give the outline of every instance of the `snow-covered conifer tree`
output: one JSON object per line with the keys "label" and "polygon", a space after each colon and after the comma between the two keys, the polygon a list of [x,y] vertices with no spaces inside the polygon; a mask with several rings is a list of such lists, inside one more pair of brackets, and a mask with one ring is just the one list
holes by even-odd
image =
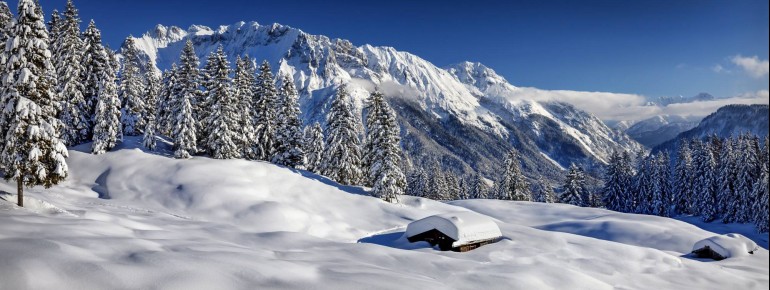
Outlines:
{"label": "snow-covered conifer tree", "polygon": [[473,199],[484,199],[488,198],[489,189],[489,185],[486,183],[485,179],[481,174],[477,172],[473,176],[469,186],[470,198]]}
{"label": "snow-covered conifer tree", "polygon": [[252,62],[247,55],[243,58],[237,58],[236,63],[235,75],[233,80],[233,84],[236,96],[237,103],[237,108],[239,115],[238,127],[236,129],[238,140],[237,145],[243,157],[249,159],[254,159],[253,144],[255,136],[253,121],[253,104],[252,102],[256,81]]}
{"label": "snow-covered conifer tree", "polygon": [[257,78],[256,95],[256,99],[253,106],[254,112],[254,125],[256,140],[254,151],[258,160],[264,160],[269,161],[275,152],[276,142],[276,121],[277,115],[276,110],[278,106],[277,93],[273,77],[269,63],[265,59],[260,67],[260,72]]}
{"label": "snow-covered conifer tree", "polygon": [[154,120],[157,116],[158,106],[158,99],[160,94],[161,86],[160,82],[161,82],[160,78],[157,74],[154,66],[151,62],[147,62],[145,66],[145,71],[144,76],[145,82],[145,93],[144,91],[146,105],[145,110],[145,115],[146,121],[150,119],[150,115]]}
{"label": "snow-covered conifer tree", "polygon": [[520,166],[519,154],[516,149],[511,149],[505,159],[505,167],[503,170],[503,174],[498,193],[498,198],[504,200],[531,201],[531,194],[529,185],[524,176]]}
{"label": "snow-covered conifer tree", "polygon": [[58,137],[54,107],[56,83],[50,59],[51,54],[48,48],[48,36],[43,19],[42,10],[34,0],[20,0],[17,8],[18,16],[12,28],[8,30],[8,39],[5,46],[4,62],[5,68],[2,84],[2,103],[5,107],[0,125],[4,140],[0,157],[5,180],[14,179],[17,183],[18,205],[23,207],[23,186],[43,185],[49,187],[59,182],[67,177],[67,150]]}
{"label": "snow-covered conifer tree", "polygon": [[460,188],[458,179],[455,174],[447,171],[444,175],[445,182],[447,190],[446,193],[445,200],[456,200],[460,199]]}
{"label": "snow-covered conifer tree", "polygon": [[190,158],[192,154],[197,152],[196,126],[196,122],[193,118],[193,109],[190,103],[190,95],[188,94],[178,95],[179,99],[174,102],[175,105],[174,112],[175,119],[173,136],[174,144],[174,157],[182,159]]}
{"label": "snow-covered conifer tree", "polygon": [[[32,1],[20,1],[17,9],[20,13],[15,21],[11,20],[9,24],[4,29],[7,38],[3,46],[0,62],[2,66],[0,82],[0,108],[6,108],[0,114],[0,136],[5,136],[14,117],[13,113],[18,96],[25,97],[39,106],[44,120],[56,129],[58,138],[58,132],[61,128],[61,122],[56,118],[58,114],[59,100],[56,90],[56,74],[51,61],[51,53],[48,47],[49,41],[43,18],[42,11],[37,3]],[[0,141],[0,150],[6,145]]]}
{"label": "snow-covered conifer tree", "polygon": [[427,185],[427,179],[428,181],[427,173],[421,167],[417,167],[410,172],[408,176],[408,185],[406,190],[406,194],[411,196],[424,197]]}
{"label": "snow-covered conifer tree", "polygon": [[[374,91],[368,98],[367,127],[367,144],[364,155],[368,158],[367,176],[368,182],[372,187],[372,194],[389,202],[397,202],[397,195],[403,194],[406,187],[406,178],[402,171],[400,166],[403,154],[400,145],[400,130],[395,119],[395,114],[385,100],[383,94]],[[452,175],[447,181],[451,191],[460,186],[456,177]]]}
{"label": "snow-covered conifer tree", "polygon": [[565,182],[563,186],[563,191],[560,197],[560,202],[563,203],[579,206],[587,206],[586,202],[584,201],[584,197],[588,196],[588,190],[585,183],[585,175],[582,169],[573,163],[571,165],[567,174]]}
{"label": "snow-covered conifer tree", "polygon": [[635,192],[633,205],[635,205],[631,212],[642,214],[650,214],[653,202],[655,175],[654,168],[655,160],[655,156],[648,156],[640,159],[637,163],[638,165],[637,172],[633,180],[633,188]]}
{"label": "snow-covered conifer tree", "polygon": [[322,154],[324,151],[324,137],[322,129],[319,123],[315,122],[312,126],[306,126],[304,130],[303,146],[306,159],[306,170],[316,173],[319,172],[322,159]]}
{"label": "snow-covered conifer tree", "polygon": [[767,233],[770,229],[770,214],[768,206],[770,191],[770,187],[768,187],[768,179],[770,178],[770,174],[768,171],[768,166],[767,159],[770,155],[768,155],[770,151],[768,137],[765,137],[763,153],[761,154],[763,161],[761,165],[761,171],[760,178],[757,180],[752,189],[753,191],[751,195],[755,198],[752,200],[753,214],[752,219],[756,226],[757,230],[761,233]]}
{"label": "snow-covered conifer tree", "polygon": [[170,69],[165,71],[164,72],[162,77],[160,93],[158,99],[158,105],[156,110],[157,120],[156,119],[158,131],[167,136],[171,136],[174,129],[176,117],[174,114],[174,108],[176,108],[175,102],[178,96],[177,75],[178,69],[175,63],[173,63]]}
{"label": "snow-covered conifer tree", "polygon": [[667,154],[661,151],[655,157],[652,164],[653,168],[652,202],[650,208],[650,214],[667,217],[671,215],[672,197],[670,182],[671,178],[670,169],[670,161]]}
{"label": "snow-covered conifer tree", "polygon": [[557,202],[557,198],[552,186],[540,176],[537,181],[537,192],[533,196],[533,201],[537,202],[548,203],[553,203]]}
{"label": "snow-covered conifer tree", "polygon": [[206,147],[211,157],[218,159],[226,159],[239,158],[241,152],[237,145],[238,137],[236,131],[240,119],[240,115],[236,107],[238,103],[237,96],[232,92],[230,74],[230,66],[225,54],[222,46],[219,46],[213,63],[209,72],[211,78],[207,93],[207,99],[211,104],[205,131],[209,134],[206,139]]}
{"label": "snow-covered conifer tree", "polygon": [[761,171],[761,164],[759,140],[756,135],[744,134],[738,138],[739,154],[736,159],[740,160],[738,167],[738,172],[736,186],[736,197],[730,205],[736,211],[735,218],[735,222],[744,223],[752,221],[752,202],[755,198],[752,194],[754,191],[753,186],[760,177]]}
{"label": "snow-covered conifer tree", "polygon": [[689,145],[690,141],[689,140],[681,139],[678,146],[676,162],[674,170],[672,189],[674,195],[673,199],[674,207],[674,212],[680,214],[688,214],[692,213],[691,204],[692,206],[693,190],[693,179],[694,179],[692,163],[693,162],[692,153]]}
{"label": "snow-covered conifer tree", "polygon": [[[204,150],[206,146],[206,137],[210,135],[205,131],[207,127],[205,121],[209,119],[209,115],[211,111],[210,105],[207,100],[207,95],[201,90],[202,74],[199,68],[200,64],[199,59],[196,55],[192,41],[188,38],[180,55],[179,65],[174,76],[175,80],[173,89],[175,97],[171,99],[175,101],[182,101],[182,96],[186,96],[188,102],[190,102],[192,110],[192,120],[194,121],[196,140],[197,143],[196,148],[200,150]],[[212,52],[210,56],[214,56],[217,52]],[[178,108],[181,104],[174,104]],[[207,90],[210,87],[206,86]]]}
{"label": "snow-covered conifer tree", "polygon": [[63,15],[60,34],[54,55],[57,57],[56,66],[58,81],[58,91],[61,96],[62,102],[59,118],[63,122],[62,141],[67,145],[76,145],[86,141],[92,134],[91,112],[84,96],[85,89],[82,80],[82,76],[84,69],[83,62],[84,44],[80,32],[80,18],[72,0],[68,0]]}
{"label": "snow-covered conifer tree", "polygon": [[131,136],[138,136],[146,125],[143,117],[147,105],[144,99],[145,90],[144,87],[145,81],[141,72],[140,63],[138,55],[138,49],[136,48],[134,38],[129,36],[125,41],[122,49],[123,59],[123,65],[120,82],[119,93],[122,104],[121,115],[124,135]]}
{"label": "snow-covered conifer tree", "polygon": [[723,223],[731,223],[736,219],[738,207],[733,207],[733,203],[738,197],[736,193],[736,187],[738,171],[738,166],[736,158],[735,143],[733,138],[727,138],[723,143],[722,149],[719,156],[719,167],[717,173],[717,210],[722,216]]}
{"label": "snow-covered conifer tree", "polygon": [[281,88],[279,92],[280,97],[277,122],[276,123],[276,141],[275,151],[272,158],[272,162],[276,164],[299,169],[304,169],[305,155],[302,144],[303,137],[300,118],[300,110],[298,102],[298,94],[295,88],[293,80],[290,75],[284,75]]}
{"label": "snow-covered conifer tree", "polygon": [[716,193],[717,189],[715,176],[717,165],[716,159],[713,154],[711,142],[703,142],[699,140],[695,140],[692,146],[694,156],[693,159],[693,168],[695,173],[694,186],[694,213],[700,215],[703,221],[710,222],[717,218],[717,206]]}
{"label": "snow-covered conifer tree", "polygon": [[[360,184],[362,179],[361,158],[361,148],[358,129],[361,120],[353,113],[353,109],[349,99],[346,87],[342,84],[338,89],[330,110],[327,116],[326,131],[325,135],[326,139],[321,168],[321,173],[326,176],[342,184],[349,185],[356,185]],[[261,136],[267,136],[264,125],[270,123],[262,123],[262,128],[258,138],[259,142],[264,146],[265,144]],[[265,84],[261,90],[262,98],[270,94],[265,92],[264,87],[270,87]],[[266,116],[264,110],[260,114],[260,118]],[[270,106],[260,105],[259,107],[265,108]],[[266,70],[269,72],[269,65]],[[260,79],[260,83],[265,82]],[[265,146],[263,150],[267,150]]]}
{"label": "snow-covered conifer tree", "polygon": [[108,55],[101,41],[101,33],[97,28],[92,19],[82,36],[84,45],[83,61],[83,67],[82,74],[80,79],[84,86],[83,91],[83,96],[88,107],[87,111],[89,116],[95,116],[96,105],[99,100],[98,94],[103,80],[99,79],[105,75],[105,71],[110,62]]}
{"label": "snow-covered conifer tree", "polygon": [[623,158],[623,153],[616,151],[611,154],[608,165],[605,170],[604,181],[604,187],[602,191],[603,195],[603,202],[606,208],[615,211],[622,211],[626,210],[627,194],[628,188],[630,184],[631,174],[630,166]]}
{"label": "snow-covered conifer tree", "polygon": [[99,89],[95,94],[97,98],[95,109],[93,135],[92,154],[101,154],[115,147],[118,140],[122,139],[122,131],[120,113],[120,101],[118,97],[118,92],[116,80],[116,73],[114,67],[111,62],[118,62],[106,49],[100,52],[106,55],[102,56],[94,56],[108,60],[101,69],[102,75],[94,78],[100,80]]}

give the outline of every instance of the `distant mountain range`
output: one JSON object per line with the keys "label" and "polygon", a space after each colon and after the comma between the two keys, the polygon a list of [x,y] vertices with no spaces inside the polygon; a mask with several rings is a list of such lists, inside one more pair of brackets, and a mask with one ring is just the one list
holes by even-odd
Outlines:
{"label": "distant mountain range", "polygon": [[444,167],[457,173],[466,173],[478,170],[490,178],[497,175],[506,151],[513,147],[521,151],[523,167],[530,177],[542,175],[551,180],[561,179],[562,169],[575,162],[591,171],[606,162],[610,153],[616,149],[637,151],[644,147],[623,133],[612,129],[596,117],[569,104],[558,102],[540,102],[509,98],[515,93],[525,92],[509,83],[483,64],[466,62],[444,68],[440,68],[417,56],[391,47],[355,46],[347,40],[309,34],[295,28],[279,24],[261,25],[255,22],[241,22],[214,29],[196,24],[188,29],[159,26],[135,40],[144,60],[155,64],[158,69],[167,69],[177,60],[186,39],[191,39],[201,60],[222,44],[232,63],[236,56],[248,55],[256,61],[268,60],[275,73],[293,75],[299,94],[304,123],[323,122],[337,86],[347,82],[359,113],[368,94],[375,89],[382,91],[396,111],[402,127],[403,146],[413,165],[419,166],[431,160],[438,160]]}
{"label": "distant mountain range", "polygon": [[659,145],[654,148],[653,152],[664,150],[674,150],[680,140],[686,139],[703,138],[713,134],[723,138],[733,136],[744,133],[749,133],[761,136],[767,136],[770,129],[768,113],[770,115],[770,110],[768,105],[729,105],[721,108],[714,113],[706,117],[695,127],[687,131],[681,133],[674,138]]}
{"label": "distant mountain range", "polygon": [[635,140],[648,148],[652,148],[678,136],[679,134],[695,127],[699,124],[700,118],[689,118],[673,115],[661,115],[637,122],[624,131],[628,135]]}

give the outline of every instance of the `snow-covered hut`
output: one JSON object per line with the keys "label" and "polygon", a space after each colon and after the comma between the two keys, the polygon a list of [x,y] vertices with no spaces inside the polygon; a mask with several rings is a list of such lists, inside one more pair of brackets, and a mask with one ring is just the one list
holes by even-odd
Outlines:
{"label": "snow-covered hut", "polygon": [[486,216],[466,211],[434,215],[413,222],[408,225],[405,234],[409,242],[424,241],[429,242],[432,246],[439,245],[440,249],[445,251],[450,250],[461,252],[469,251],[484,245],[499,241],[503,237],[497,225],[493,220]]}
{"label": "snow-covered hut", "polygon": [[757,244],[751,240],[739,234],[731,233],[732,234],[720,235],[715,236],[696,242],[691,252],[699,258],[710,258],[716,260],[721,260],[733,257],[753,254],[758,248]]}

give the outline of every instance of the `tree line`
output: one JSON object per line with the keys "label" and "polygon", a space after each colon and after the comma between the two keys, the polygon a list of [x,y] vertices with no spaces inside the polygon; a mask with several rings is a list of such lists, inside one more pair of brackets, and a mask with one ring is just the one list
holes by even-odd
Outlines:
{"label": "tree line", "polygon": [[555,188],[541,178],[532,184],[521,170],[518,152],[513,148],[507,155],[499,178],[493,182],[477,174],[461,177],[441,169],[435,160],[426,169],[416,168],[409,173],[407,194],[439,200],[475,199],[482,198],[522,201],[557,202],[586,207],[601,207],[620,212],[655,215],[669,217],[680,215],[699,215],[704,222],[711,222],[718,219],[725,223],[754,223],[758,231],[767,233],[770,226],[768,208],[768,143],[767,136],[762,147],[757,135],[744,134],[736,137],[720,138],[713,135],[706,139],[681,140],[677,151],[671,156],[664,151],[648,155],[644,152],[633,153],[616,151],[611,155],[603,177],[603,187],[597,188],[588,185],[587,175],[580,167],[573,164],[566,170],[562,185]]}

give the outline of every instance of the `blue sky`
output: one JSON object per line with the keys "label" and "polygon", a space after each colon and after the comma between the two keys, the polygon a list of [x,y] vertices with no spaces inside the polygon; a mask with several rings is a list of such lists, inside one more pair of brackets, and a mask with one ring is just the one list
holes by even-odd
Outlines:
{"label": "blue sky", "polygon": [[[276,22],[296,27],[310,33],[350,39],[355,44],[387,45],[416,54],[440,66],[467,60],[481,62],[494,69],[515,85],[543,88],[641,94],[650,97],[669,95],[693,95],[703,91],[722,97],[768,89],[768,0],[707,1],[701,0],[669,1],[650,0],[646,1],[595,0],[579,1],[448,1],[361,1],[262,1],[228,0],[207,1],[155,0],[112,1],[74,0],[85,25],[92,17],[102,30],[105,41],[116,48],[128,34],[140,35],[159,23],[184,27],[194,24],[213,26],[253,20],[264,24]],[[40,0],[48,18],[53,8],[63,9],[65,0]],[[8,1],[14,12],[17,1]]]}

